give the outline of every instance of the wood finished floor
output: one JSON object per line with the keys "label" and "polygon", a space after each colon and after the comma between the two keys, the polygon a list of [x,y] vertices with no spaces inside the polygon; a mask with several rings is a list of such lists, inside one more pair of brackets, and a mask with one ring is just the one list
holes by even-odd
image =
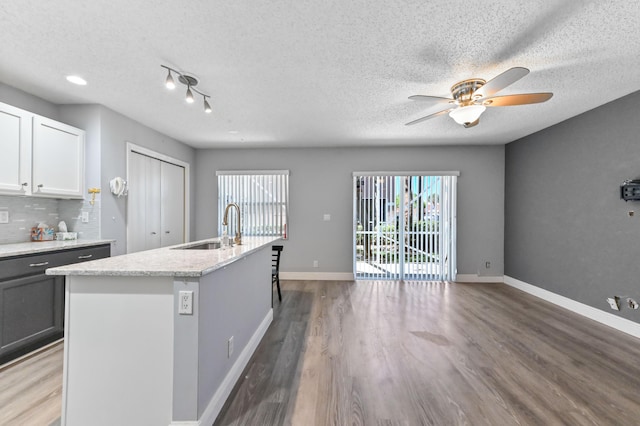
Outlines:
{"label": "wood finished floor", "polygon": [[283,302],[279,305],[275,300],[274,321],[217,419],[215,425],[590,425],[640,425],[640,340],[604,326],[502,284],[458,284],[434,282],[313,282],[283,281]]}
{"label": "wood finished floor", "polygon": [[62,391],[63,345],[61,341],[46,350],[10,366],[0,369],[0,426],[48,426],[60,418],[61,413]]}
{"label": "wood finished floor", "polygon": [[[274,321],[220,415],[215,425],[612,425],[640,425],[640,340],[616,331],[501,284],[400,283],[396,282],[308,282],[283,281],[283,303],[276,302]],[[60,417],[63,345],[58,346],[0,371],[0,425],[47,426]]]}

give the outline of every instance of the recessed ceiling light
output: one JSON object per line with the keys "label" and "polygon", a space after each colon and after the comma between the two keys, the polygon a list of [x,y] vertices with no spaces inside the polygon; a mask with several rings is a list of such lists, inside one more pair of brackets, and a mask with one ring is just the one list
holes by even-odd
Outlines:
{"label": "recessed ceiling light", "polygon": [[81,77],[73,75],[70,75],[66,77],[67,81],[77,85],[83,85],[81,86],[87,85],[87,81],[85,80]]}
{"label": "recessed ceiling light", "polygon": [[227,132],[230,134],[237,134],[240,132],[236,130],[231,130]]}

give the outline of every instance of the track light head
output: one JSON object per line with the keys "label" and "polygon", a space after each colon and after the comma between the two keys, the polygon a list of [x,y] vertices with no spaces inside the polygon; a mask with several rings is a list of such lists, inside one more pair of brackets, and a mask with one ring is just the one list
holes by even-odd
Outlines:
{"label": "track light head", "polygon": [[205,113],[211,113],[212,111],[212,109],[210,105],[207,100],[207,98],[205,95],[204,100],[204,109]]}
{"label": "track light head", "polygon": [[186,102],[189,103],[193,103],[194,101],[193,93],[192,92],[190,88],[190,86],[187,87],[186,98]]}
{"label": "track light head", "polygon": [[171,70],[168,70],[168,74],[165,81],[165,85],[167,89],[172,90],[176,88],[175,82],[171,74]]}

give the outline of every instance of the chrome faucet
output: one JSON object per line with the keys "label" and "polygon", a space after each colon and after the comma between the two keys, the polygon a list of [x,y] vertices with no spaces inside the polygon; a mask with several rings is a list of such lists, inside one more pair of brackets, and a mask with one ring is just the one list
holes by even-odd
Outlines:
{"label": "chrome faucet", "polygon": [[229,203],[225,209],[223,223],[222,221],[223,226],[228,226],[228,214],[230,207],[235,207],[237,212],[237,229],[236,234],[234,240],[235,244],[242,245],[241,238],[240,208],[237,203]]}

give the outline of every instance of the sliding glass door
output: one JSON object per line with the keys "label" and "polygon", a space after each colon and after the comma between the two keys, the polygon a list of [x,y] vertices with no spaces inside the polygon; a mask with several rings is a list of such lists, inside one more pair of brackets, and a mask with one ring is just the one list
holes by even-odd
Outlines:
{"label": "sliding glass door", "polygon": [[413,172],[402,175],[383,173],[355,172],[353,181],[354,201],[354,268],[356,279],[431,280],[455,280],[456,200],[456,190],[457,172],[434,174]]}

